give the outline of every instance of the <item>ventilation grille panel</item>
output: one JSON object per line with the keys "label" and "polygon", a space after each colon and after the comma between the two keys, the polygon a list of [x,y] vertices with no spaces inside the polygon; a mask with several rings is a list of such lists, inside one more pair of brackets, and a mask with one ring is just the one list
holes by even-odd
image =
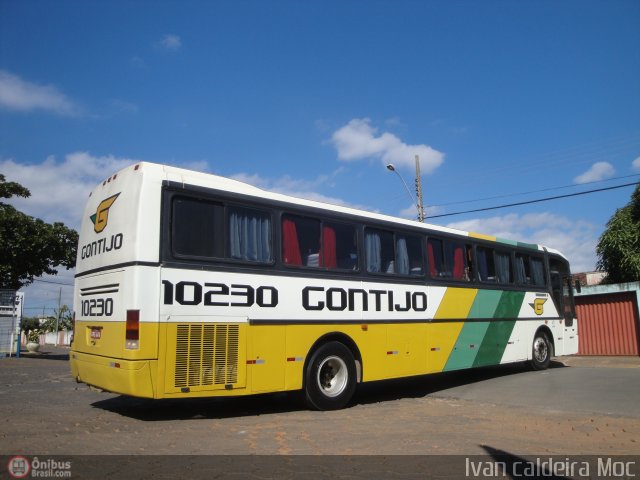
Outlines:
{"label": "ventilation grille panel", "polygon": [[189,325],[177,324],[176,360],[174,384],[175,388],[186,388],[208,386],[223,386],[238,383],[239,338],[239,326],[222,324],[193,324]]}

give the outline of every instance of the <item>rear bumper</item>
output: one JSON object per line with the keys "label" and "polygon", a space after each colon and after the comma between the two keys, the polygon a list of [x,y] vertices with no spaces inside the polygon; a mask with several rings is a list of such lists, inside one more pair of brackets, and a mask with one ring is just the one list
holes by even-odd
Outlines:
{"label": "rear bumper", "polygon": [[70,366],[72,375],[77,381],[112,392],[131,396],[147,398],[155,398],[153,384],[150,360],[140,360],[136,361],[116,359],[72,351],[70,351]]}

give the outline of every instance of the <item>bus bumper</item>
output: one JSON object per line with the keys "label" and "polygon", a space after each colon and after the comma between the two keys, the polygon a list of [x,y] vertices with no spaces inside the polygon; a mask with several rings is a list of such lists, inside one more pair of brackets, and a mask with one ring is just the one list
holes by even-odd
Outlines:
{"label": "bus bumper", "polygon": [[137,397],[154,398],[154,393],[150,361],[146,360],[135,361],[110,358],[71,351],[70,356],[70,366],[73,377],[78,381],[111,392]]}

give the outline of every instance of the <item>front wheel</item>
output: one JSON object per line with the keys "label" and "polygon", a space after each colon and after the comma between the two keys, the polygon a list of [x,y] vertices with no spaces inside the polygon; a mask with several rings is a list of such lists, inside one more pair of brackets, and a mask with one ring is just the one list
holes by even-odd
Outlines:
{"label": "front wheel", "polygon": [[547,369],[550,363],[551,355],[551,346],[548,338],[546,334],[542,332],[537,332],[534,338],[532,348],[532,358],[530,363],[532,368],[535,370],[543,370]]}
{"label": "front wheel", "polygon": [[355,391],[356,385],[356,375],[355,360],[352,353],[343,343],[333,341],[320,346],[313,354],[307,366],[305,374],[305,384],[304,388],[307,405],[311,408],[318,410],[334,410],[344,408],[351,399]]}

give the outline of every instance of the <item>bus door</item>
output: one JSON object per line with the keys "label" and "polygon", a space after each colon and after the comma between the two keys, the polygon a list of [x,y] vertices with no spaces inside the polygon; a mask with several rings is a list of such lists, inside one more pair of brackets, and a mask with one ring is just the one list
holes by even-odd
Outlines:
{"label": "bus door", "polygon": [[567,263],[556,259],[550,259],[550,273],[553,299],[560,317],[562,318],[564,326],[562,337],[562,345],[556,345],[557,354],[570,354],[577,353],[578,346],[577,327],[574,323],[576,316],[571,277]]}

